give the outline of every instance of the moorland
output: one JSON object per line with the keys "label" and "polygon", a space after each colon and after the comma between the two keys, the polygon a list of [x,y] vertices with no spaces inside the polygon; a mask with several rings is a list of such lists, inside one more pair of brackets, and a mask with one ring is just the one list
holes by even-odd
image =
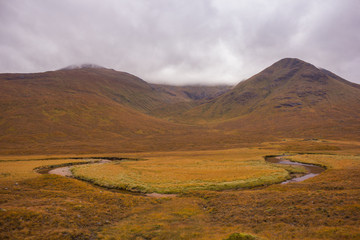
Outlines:
{"label": "moorland", "polygon": [[[286,58],[277,62],[250,78],[234,86],[174,86],[151,84],[131,74],[93,65],[74,66],[50,72],[26,74],[0,74],[0,239],[360,239],[360,85],[348,81],[326,70],[295,58]],[[305,173],[304,168],[270,163],[264,160],[268,156],[284,156],[292,161],[315,164],[323,167],[325,172],[301,182],[281,184],[285,180]],[[73,177],[49,174],[49,170],[68,165]],[[102,159],[111,160],[105,163],[86,164]]]}

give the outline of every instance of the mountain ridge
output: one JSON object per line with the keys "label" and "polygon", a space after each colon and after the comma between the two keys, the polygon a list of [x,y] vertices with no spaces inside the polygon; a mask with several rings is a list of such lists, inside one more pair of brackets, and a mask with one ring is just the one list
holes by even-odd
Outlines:
{"label": "mountain ridge", "polygon": [[27,153],[37,151],[54,152],[90,152],[203,149],[234,147],[253,141],[259,142],[271,139],[288,137],[360,139],[360,85],[349,82],[330,72],[298,59],[286,58],[277,62],[250,78],[231,88],[226,86],[209,87],[199,86],[172,86],[151,84],[131,74],[104,68],[78,68],[31,74],[0,74],[0,143],[2,147],[0,153],[11,154],[22,151]]}
{"label": "mountain ridge", "polygon": [[[154,86],[131,74],[103,68],[78,69],[62,70],[30,74],[0,74],[0,133],[1,153],[23,152],[42,151],[82,151],[120,151],[134,151],[154,148],[158,145],[165,146],[170,144],[167,139],[173,135],[180,139],[197,131],[199,136],[207,132],[199,133],[200,127],[182,126],[148,114],[154,109],[169,104],[186,101],[188,97],[169,94],[155,90]],[[168,150],[174,146],[167,146]]]}
{"label": "mountain ridge", "polygon": [[[326,70],[326,74],[315,66],[298,59],[293,59],[287,58],[279,61],[250,78],[237,84],[232,90],[217,98],[191,111],[198,111],[203,113],[205,118],[211,119],[224,117],[224,114],[229,114],[228,118],[250,113],[259,107],[260,104],[267,105],[272,103],[262,102],[269,99],[277,103],[276,108],[295,107],[299,108],[304,104],[312,105],[327,98],[326,94],[328,84],[335,85],[341,85],[341,83],[351,87],[347,89],[353,91],[352,87],[358,89],[360,85],[353,83],[347,81]],[[332,95],[337,95],[332,88]],[[357,99],[353,92],[353,97]]]}
{"label": "mountain ridge", "polygon": [[96,64],[90,63],[84,63],[82,64],[76,64],[70,65],[66,67],[59,69],[60,70],[65,70],[82,69],[103,69],[105,68],[101,66]]}
{"label": "mountain ridge", "polygon": [[238,84],[230,91],[220,96],[192,109],[185,113],[182,119],[191,119],[195,122],[210,122],[223,131],[236,129],[239,133],[249,131],[258,134],[277,134],[282,136],[295,137],[313,136],[330,137],[350,135],[360,134],[360,92],[357,85],[347,81],[326,70],[321,70],[313,65],[300,60],[287,58],[279,61],[250,78]]}

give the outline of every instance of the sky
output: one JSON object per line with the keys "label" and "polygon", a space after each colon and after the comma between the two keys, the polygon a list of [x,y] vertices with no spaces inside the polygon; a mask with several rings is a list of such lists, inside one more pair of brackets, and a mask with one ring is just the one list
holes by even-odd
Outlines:
{"label": "sky", "polygon": [[298,58],[330,71],[352,82],[360,83],[360,0],[352,0],[201,0],[56,0],[0,0],[0,73],[19,72],[41,72],[59,69],[74,64],[91,63],[136,75],[148,82],[178,85],[199,84],[235,84],[250,77],[279,60],[286,57]]}

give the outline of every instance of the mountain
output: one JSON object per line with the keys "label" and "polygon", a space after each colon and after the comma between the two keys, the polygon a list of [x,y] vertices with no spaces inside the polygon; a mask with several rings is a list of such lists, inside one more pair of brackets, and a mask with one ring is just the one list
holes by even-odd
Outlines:
{"label": "mountain", "polygon": [[[152,104],[147,102],[151,96],[147,90],[152,90],[145,82],[129,74],[105,69],[82,69],[75,68],[51,72],[32,74],[1,74],[0,79],[1,108],[0,119],[0,126],[2,151],[8,147],[8,152],[15,148],[19,152],[25,152],[34,147],[42,149],[52,146],[59,149],[76,147],[80,144],[85,145],[89,142],[95,147],[105,139],[110,137],[114,141],[119,141],[136,136],[136,132],[149,132],[153,134],[160,130],[172,128],[169,123],[151,117],[133,109],[136,108],[145,109]],[[131,104],[127,104],[128,100],[133,94]]]}
{"label": "mountain", "polygon": [[[0,74],[0,141],[2,153],[27,153],[36,151],[58,153],[85,152],[134,151],[164,147],[168,149],[177,145],[169,146],[171,136],[175,136],[186,141],[185,136],[200,131],[201,127],[195,127],[172,123],[149,115],[154,110],[162,106],[193,100],[188,96],[175,89],[170,92],[152,85],[133,75],[93,65],[89,64],[78,66],[72,66],[57,71],[29,74]],[[178,145],[183,144],[181,139]],[[203,133],[198,133],[199,137]]]}
{"label": "mountain", "polygon": [[196,85],[190,86],[182,86],[160,85],[152,84],[152,86],[157,92],[164,93],[177,97],[177,99],[182,99],[182,101],[178,101],[171,104],[163,104],[163,105],[153,109],[149,113],[154,116],[163,118],[174,121],[179,117],[183,116],[183,113],[207,101],[215,98],[231,90],[232,87],[227,85],[209,86]]}
{"label": "mountain", "polygon": [[67,67],[60,69],[61,70],[65,70],[82,69],[91,69],[89,68],[98,69],[103,69],[105,68],[96,64],[88,63],[87,64],[83,64],[77,65],[76,64],[67,66]]}
{"label": "mountain", "polygon": [[245,81],[241,82],[230,91],[220,96],[190,110],[182,118],[216,123],[218,128],[224,130],[235,130],[285,136],[298,137],[310,136],[315,137],[338,137],[342,135],[360,136],[360,85],[349,82],[326,70],[318,68],[301,60],[293,58],[287,58],[279,61]]}
{"label": "mountain", "polygon": [[184,101],[199,100],[210,100],[223,94],[231,89],[232,87],[228,85],[207,86],[203,85],[198,85],[178,86],[166,85],[156,84],[152,84],[153,88],[157,90],[155,91],[161,92],[165,92],[171,95],[176,96],[182,97]]}
{"label": "mountain", "polygon": [[100,153],[146,151],[166,151],[175,150],[231,148],[253,143],[284,138],[323,138],[360,140],[360,85],[347,81],[325,69],[321,69],[298,59],[287,58],[276,63],[250,78],[233,87],[223,86],[174,86],[150,84],[135,76],[125,72],[121,72],[91,64],[69,67],[56,71],[28,74],[0,74],[0,154],[55,154]]}

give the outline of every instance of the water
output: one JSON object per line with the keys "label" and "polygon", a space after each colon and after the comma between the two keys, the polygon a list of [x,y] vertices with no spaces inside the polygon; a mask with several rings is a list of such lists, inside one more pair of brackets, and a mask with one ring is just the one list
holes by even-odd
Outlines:
{"label": "water", "polygon": [[316,176],[325,170],[323,167],[317,166],[312,164],[308,164],[290,161],[283,158],[285,156],[270,156],[272,157],[267,157],[264,159],[268,162],[279,164],[291,165],[302,166],[306,169],[307,173],[304,175],[299,177],[295,177],[289,180],[287,180],[281,183],[281,184],[285,184],[291,182],[300,182],[305,180]]}

